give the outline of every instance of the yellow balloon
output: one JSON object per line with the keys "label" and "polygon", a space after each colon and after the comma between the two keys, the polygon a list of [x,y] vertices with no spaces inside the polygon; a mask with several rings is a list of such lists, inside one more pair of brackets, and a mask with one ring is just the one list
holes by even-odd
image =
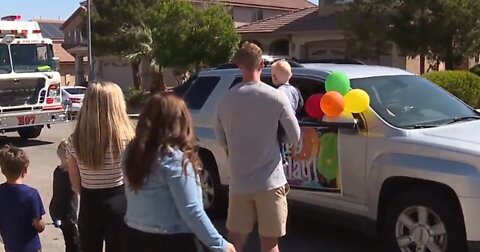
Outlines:
{"label": "yellow balloon", "polygon": [[356,113],[360,113],[365,111],[369,107],[370,99],[368,93],[363,90],[359,89],[353,89],[348,92],[344,97],[345,101],[345,106],[344,110],[345,112]]}

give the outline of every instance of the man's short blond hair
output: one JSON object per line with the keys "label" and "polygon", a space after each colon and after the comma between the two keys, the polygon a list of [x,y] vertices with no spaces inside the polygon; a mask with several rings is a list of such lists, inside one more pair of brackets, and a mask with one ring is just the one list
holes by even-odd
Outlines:
{"label": "man's short blond hair", "polygon": [[232,60],[233,63],[238,65],[249,70],[254,70],[258,69],[259,66],[262,61],[262,57],[263,53],[261,48],[257,45],[253,43],[247,41],[242,44],[241,48],[237,50],[237,51],[233,57]]}
{"label": "man's short blond hair", "polygon": [[275,76],[274,81],[276,85],[284,84],[288,83],[292,75],[292,72],[290,64],[285,60],[279,60],[272,64],[271,71],[273,76],[274,75]]}

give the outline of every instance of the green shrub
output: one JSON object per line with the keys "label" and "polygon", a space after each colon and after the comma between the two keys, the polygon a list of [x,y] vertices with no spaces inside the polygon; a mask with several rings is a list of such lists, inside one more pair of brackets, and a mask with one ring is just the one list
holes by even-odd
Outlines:
{"label": "green shrub", "polygon": [[466,103],[475,108],[480,108],[480,77],[468,71],[442,71],[440,72],[430,72],[423,75],[426,78],[448,91],[462,100]]}
{"label": "green shrub", "polygon": [[134,87],[129,87],[128,92],[125,97],[126,101],[129,106],[142,105],[144,105],[148,100],[150,96],[150,93],[147,91],[139,89],[137,89]]}
{"label": "green shrub", "polygon": [[469,71],[477,75],[478,76],[480,76],[480,65],[477,65],[471,68],[470,69]]}

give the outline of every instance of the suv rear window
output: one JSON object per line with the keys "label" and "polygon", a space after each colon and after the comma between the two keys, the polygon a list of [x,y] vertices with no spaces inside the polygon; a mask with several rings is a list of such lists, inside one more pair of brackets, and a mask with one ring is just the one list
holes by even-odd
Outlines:
{"label": "suv rear window", "polygon": [[212,92],[220,80],[220,77],[198,77],[190,88],[189,88],[184,97],[184,99],[190,109],[198,110],[202,108],[209,96]]}

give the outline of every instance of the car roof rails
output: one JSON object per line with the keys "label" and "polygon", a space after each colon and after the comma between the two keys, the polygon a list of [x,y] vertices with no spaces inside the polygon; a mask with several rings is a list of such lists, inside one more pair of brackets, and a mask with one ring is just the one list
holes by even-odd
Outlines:
{"label": "car roof rails", "polygon": [[314,63],[333,64],[348,64],[361,65],[365,65],[367,64],[357,59],[345,58],[326,58],[328,59],[312,60],[303,60],[298,62],[305,64],[308,63]]}
{"label": "car roof rails", "polygon": [[[274,63],[280,60],[284,60],[288,62],[291,66],[295,68],[300,68],[304,66],[296,60],[285,57],[279,56],[261,56],[264,61],[264,65],[265,67],[269,67]],[[215,70],[224,69],[234,69],[238,68],[236,64],[230,63],[225,63],[227,64],[222,64],[210,69],[217,69]]]}

